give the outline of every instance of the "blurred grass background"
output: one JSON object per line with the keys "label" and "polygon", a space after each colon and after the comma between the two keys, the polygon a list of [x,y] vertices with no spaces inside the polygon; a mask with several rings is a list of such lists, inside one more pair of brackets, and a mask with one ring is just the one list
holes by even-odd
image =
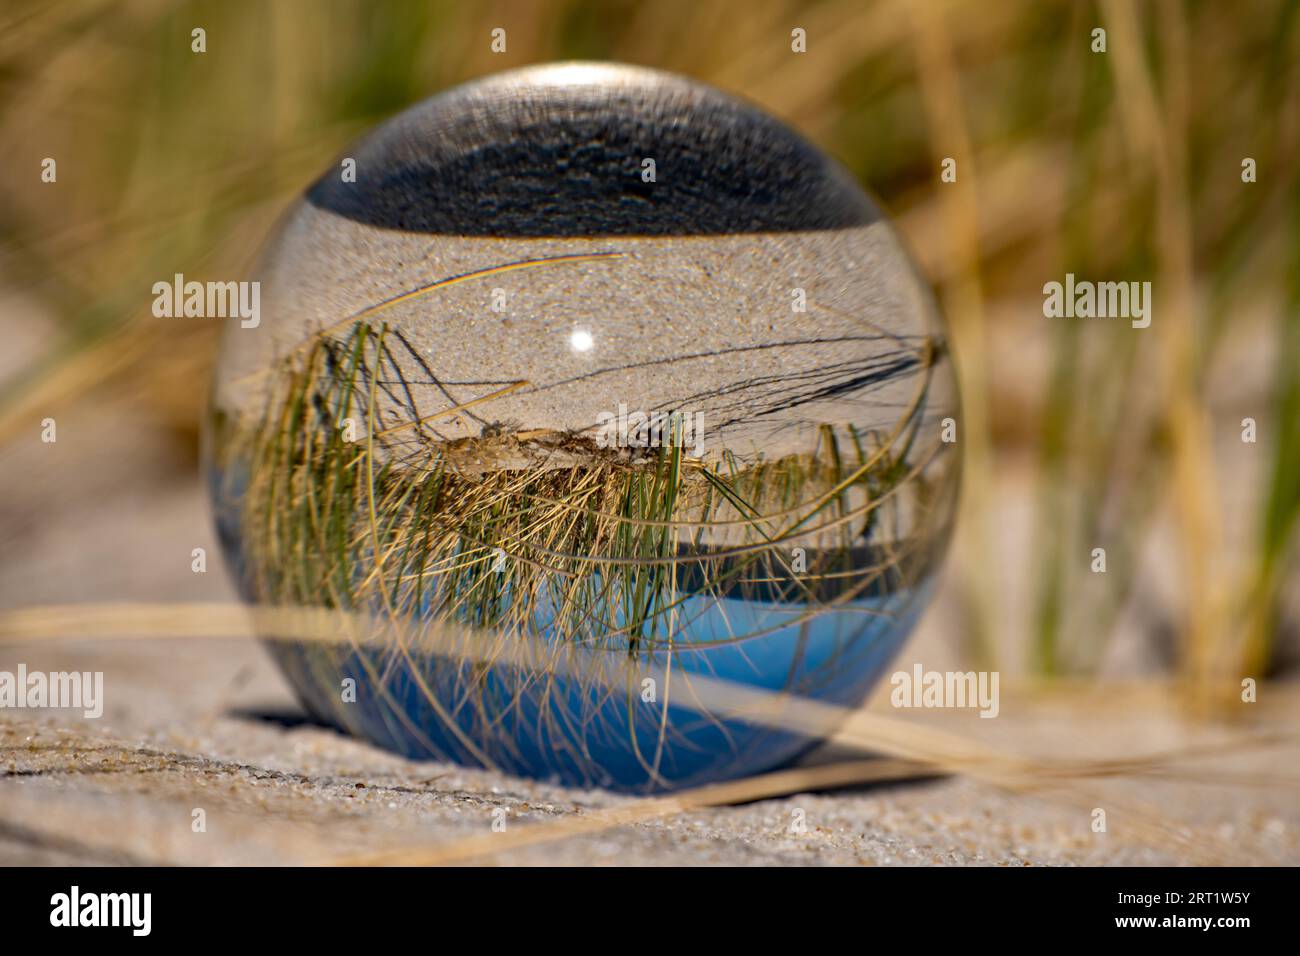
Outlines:
{"label": "blurred grass background", "polygon": [[[219,322],[152,318],[150,286],[179,272],[198,280],[240,276],[279,212],[357,136],[400,109],[466,79],[533,62],[570,58],[622,60],[689,74],[761,104],[844,162],[895,218],[943,303],[962,379],[966,480],[956,547],[949,565],[944,636],[957,660],[1043,677],[1175,673],[1199,702],[1238,694],[1240,679],[1283,673],[1298,663],[1300,463],[1300,19],[1295,2],[906,2],[454,2],[6,0],[0,29],[0,461],[63,409],[88,402],[167,436],[177,469],[197,471],[198,440]],[[1154,323],[1140,332],[1124,321],[1044,319],[1042,285],[1070,273],[1098,281],[1153,281]],[[792,28],[807,30],[808,53],[790,52]],[[58,183],[40,182],[43,158],[57,159]],[[507,29],[507,52],[490,52],[492,28]],[[957,182],[939,181],[943,158],[957,159]],[[1245,417],[1258,421],[1258,444],[1240,440]],[[190,52],[193,28],[206,30],[207,53]],[[1107,53],[1091,52],[1093,28],[1107,30]],[[1095,547],[1107,549],[1107,573],[1091,572]],[[1243,158],[1257,161],[1258,182],[1242,183]]]}

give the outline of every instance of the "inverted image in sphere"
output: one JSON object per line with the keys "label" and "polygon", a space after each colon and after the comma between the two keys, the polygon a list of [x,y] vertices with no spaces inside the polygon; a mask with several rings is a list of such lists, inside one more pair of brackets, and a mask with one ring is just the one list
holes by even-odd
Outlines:
{"label": "inverted image in sphere", "polygon": [[616,65],[558,64],[495,75],[425,101],[385,123],[335,161],[282,221],[260,260],[261,322],[227,330],[214,395],[207,458],[218,529],[245,599],[259,608],[303,612],[311,627],[265,625],[269,648],[308,708],[321,719],[411,757],[453,760],[571,784],[654,792],[775,768],[826,736],[883,674],[925,605],[951,523],[958,471],[953,368],[929,294],[888,222],[846,171],[777,120],[708,86],[660,72]]}

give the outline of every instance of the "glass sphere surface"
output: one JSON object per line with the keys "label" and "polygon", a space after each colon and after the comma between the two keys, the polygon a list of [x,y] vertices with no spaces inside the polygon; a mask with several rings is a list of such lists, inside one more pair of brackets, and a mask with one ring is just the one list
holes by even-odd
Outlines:
{"label": "glass sphere surface", "polygon": [[221,542],[244,598],[259,609],[304,613],[311,626],[265,624],[267,645],[307,707],[321,719],[410,757],[452,760],[539,778],[643,792],[677,788],[772,769],[829,735],[886,670],[926,603],[951,524],[958,471],[954,375],[932,299],[889,223],[847,172],[787,127],[754,107],[694,81],[644,68],[561,63],[498,74],[428,99],[380,126],[331,166],[284,218],[259,259],[260,322],[227,329],[213,395],[206,464]]}

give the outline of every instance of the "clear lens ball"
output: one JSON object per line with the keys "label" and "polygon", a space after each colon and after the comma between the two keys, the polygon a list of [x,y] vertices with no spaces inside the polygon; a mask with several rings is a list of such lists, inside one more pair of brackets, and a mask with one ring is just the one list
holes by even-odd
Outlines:
{"label": "clear lens ball", "polygon": [[567,63],[500,74],[427,100],[379,127],[332,165],[283,220],[260,260],[260,322],[230,327],[223,344],[208,444],[213,501],[228,559],[282,669],[315,715],[410,757],[448,759],[571,784],[657,791],[765,770],[788,761],[830,732],[881,676],[923,609],[951,522],[958,471],[954,375],[931,299],[890,224],[845,171],[773,117],[697,82],[640,68]]}

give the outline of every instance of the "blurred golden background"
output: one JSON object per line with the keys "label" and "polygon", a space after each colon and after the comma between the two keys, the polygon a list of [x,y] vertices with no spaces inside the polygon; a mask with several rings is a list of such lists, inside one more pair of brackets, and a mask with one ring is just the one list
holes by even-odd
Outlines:
{"label": "blurred golden background", "polygon": [[[1292,2],[863,2],[418,2],[9,0],[0,14],[0,533],[0,608],[92,600],[180,601],[218,593],[189,572],[189,548],[211,542],[198,475],[199,438],[220,322],[153,318],[151,285],[179,273],[199,281],[240,277],[277,216],[355,137],[402,108],[464,80],[529,63],[570,58],[625,61],[685,73],[761,104],[843,162],[893,216],[943,304],[962,381],[965,472],[961,517],[940,600],[918,639],[922,653],[1035,678],[1174,674],[1196,702],[1238,697],[1242,679],[1286,674],[1300,662],[1300,319],[1300,4]],[[1115,320],[1044,318],[1043,285],[1070,274],[1097,281],[1152,281],[1155,309],[1148,330]],[[60,423],[56,447],[40,442],[43,419]],[[807,53],[791,52],[791,29],[806,30]],[[493,28],[507,30],[506,53],[490,50]],[[940,181],[943,159],[956,159],[956,182]],[[56,159],[57,181],[42,182],[43,159]],[[193,29],[206,31],[206,53],[191,51]],[[1106,573],[1094,572],[1094,548],[1106,549]],[[1244,419],[1256,422],[1258,441],[1243,442]],[[1244,159],[1255,160],[1256,182],[1243,182]],[[1105,29],[1106,52],[1094,52],[1094,29]]]}

